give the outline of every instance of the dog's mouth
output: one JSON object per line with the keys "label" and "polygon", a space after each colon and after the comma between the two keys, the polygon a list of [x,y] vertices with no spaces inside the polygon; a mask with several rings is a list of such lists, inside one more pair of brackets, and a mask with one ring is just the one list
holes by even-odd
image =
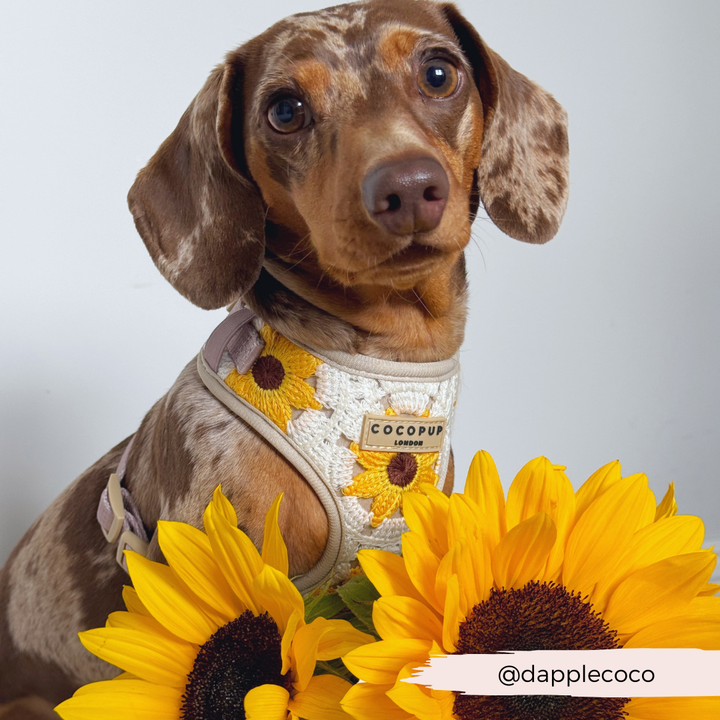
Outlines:
{"label": "dog's mouth", "polygon": [[[344,285],[371,284],[389,285],[398,288],[412,287],[417,281],[431,274],[439,262],[448,261],[450,255],[455,255],[446,248],[435,247],[413,239],[409,244],[395,253],[372,263],[373,257],[368,257],[368,266],[356,269],[344,268],[332,265],[326,267],[326,272]],[[456,252],[462,251],[459,244]]]}
{"label": "dog's mouth", "polygon": [[374,267],[379,268],[391,267],[395,271],[416,266],[429,262],[434,262],[442,256],[446,254],[445,250],[420,242],[413,238],[410,244],[398,252],[392,255]]}

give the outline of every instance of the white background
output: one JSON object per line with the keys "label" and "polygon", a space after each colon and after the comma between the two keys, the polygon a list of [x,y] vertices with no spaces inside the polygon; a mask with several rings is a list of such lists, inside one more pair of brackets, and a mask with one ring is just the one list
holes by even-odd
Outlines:
{"label": "white background", "polygon": [[[576,487],[598,466],[618,457],[626,474],[645,471],[659,497],[674,479],[681,511],[703,516],[710,538],[720,538],[720,481],[718,471],[720,330],[718,272],[720,261],[719,202],[720,4],[713,1],[610,0],[606,2],[465,0],[460,5],[488,43],[516,68],[551,91],[570,113],[572,178],[570,206],[560,233],[547,247],[532,247],[504,237],[488,220],[478,220],[468,253],[472,308],[462,358],[464,377],[454,441],[461,478],[477,448],[493,453],[506,486],[523,463],[541,453],[566,466]],[[0,33],[0,564],[31,522],[73,478],[134,429],[224,315],[224,311],[204,312],[185,301],[160,277],[134,229],[124,198],[135,176],[169,132],[222,55],[289,13],[322,7],[324,3],[134,0],[115,2],[28,1],[3,5]]]}

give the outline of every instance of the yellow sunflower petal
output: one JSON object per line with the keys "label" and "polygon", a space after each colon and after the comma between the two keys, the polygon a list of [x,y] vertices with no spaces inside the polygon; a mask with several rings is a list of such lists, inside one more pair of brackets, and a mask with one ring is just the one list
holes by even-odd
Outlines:
{"label": "yellow sunflower petal", "polygon": [[603,615],[610,627],[616,630],[623,642],[628,636],[657,621],[682,612],[712,574],[716,561],[715,555],[707,551],[703,551],[669,558],[655,563],[634,573],[621,583],[610,598]]}
{"label": "yellow sunflower petal", "polygon": [[120,682],[112,680],[99,682],[85,686],[72,697],[55,708],[56,713],[64,720],[129,720],[175,720],[179,717],[183,690],[178,688],[163,687],[139,680],[124,680]]}
{"label": "yellow sunflower petal", "polygon": [[290,711],[299,717],[315,720],[347,720],[351,718],[341,706],[341,701],[352,685],[344,679],[334,675],[325,674],[312,677],[305,690],[297,693],[289,700]]}
{"label": "yellow sunflower petal", "polygon": [[317,660],[324,661],[338,658],[360,646],[375,642],[375,637],[354,628],[350,623],[343,620],[328,620],[325,631],[320,638],[317,649]]}
{"label": "yellow sunflower petal", "polygon": [[412,716],[393,702],[386,694],[394,685],[377,685],[366,683],[359,683],[352,686],[341,701],[342,708],[357,720],[411,720]]}
{"label": "yellow sunflower petal", "polygon": [[447,529],[448,547],[452,547],[457,540],[476,540],[488,534],[486,530],[487,526],[487,520],[484,513],[476,503],[470,498],[458,493],[453,493],[450,498]]}
{"label": "yellow sunflower petal", "polygon": [[678,510],[678,506],[675,499],[674,486],[674,482],[670,482],[668,490],[660,503],[657,507],[655,519],[657,521],[663,518],[671,517],[677,514]]}
{"label": "yellow sunflower petal", "polygon": [[111,627],[89,630],[79,634],[80,641],[87,650],[103,660],[149,682],[170,687],[185,687],[188,675],[191,671],[197,655],[197,648],[188,643],[170,640],[165,634],[156,633],[149,627],[138,630]]}
{"label": "yellow sunflower petal", "polygon": [[236,600],[212,552],[210,541],[205,533],[186,523],[176,522],[158,521],[158,537],[160,548],[167,562],[177,575],[195,595],[219,612],[225,622],[232,620],[244,610]]}
{"label": "yellow sunflower petal", "polygon": [[705,650],[720,650],[720,598],[701,597],[693,599],[683,614],[663,619],[641,630],[630,638],[623,646],[627,648],[697,648]]}
{"label": "yellow sunflower petal", "polygon": [[124,586],[123,588],[122,595],[124,603],[128,611],[134,613],[141,615],[150,616],[150,612],[145,607],[142,603],[135,589],[131,586]]}
{"label": "yellow sunflower petal", "polygon": [[387,684],[392,685],[396,683],[398,674],[403,667],[412,662],[419,666],[427,660],[429,652],[432,646],[431,642],[420,640],[385,640],[359,647],[346,655],[342,658],[343,662],[350,671],[363,681],[375,684]]}
{"label": "yellow sunflower petal", "polygon": [[625,708],[632,716],[640,720],[717,720],[720,715],[720,697],[661,697],[657,698],[633,698]]}
{"label": "yellow sunflower petal", "polygon": [[442,691],[432,690],[431,693],[432,697],[436,699],[440,707],[442,720],[456,720],[456,717],[453,712],[455,697],[455,693],[447,691]]}
{"label": "yellow sunflower petal", "polygon": [[460,587],[460,609],[463,614],[467,613],[478,601],[486,588],[478,588],[475,584],[477,576],[468,543],[457,541],[441,561],[436,575],[435,588],[435,596],[439,605],[445,605],[448,582],[454,574],[463,580]]}
{"label": "yellow sunflower petal", "polygon": [[654,502],[645,477],[625,478],[617,482],[591,503],[579,519],[569,537],[565,554],[562,581],[565,586],[584,595],[590,593],[594,586],[603,575],[613,569],[624,552],[635,532],[651,522],[654,516],[647,518],[648,502]]}
{"label": "yellow sunflower petal", "polygon": [[461,622],[465,620],[465,616],[460,607],[460,595],[459,580],[457,575],[453,575],[448,581],[447,586],[443,619],[442,644],[447,653],[455,652],[459,633],[459,627]]}
{"label": "yellow sunflower petal", "polygon": [[435,594],[435,582],[440,563],[440,559],[434,554],[425,540],[417,533],[413,531],[404,533],[401,540],[403,557],[409,577],[419,593],[431,607],[439,613],[442,613],[443,609]]}
{"label": "yellow sunflower petal", "polygon": [[387,696],[403,709],[420,720],[443,720],[443,714],[440,704],[437,699],[433,697],[431,691],[424,687],[419,685],[403,682],[402,679],[411,676],[412,665],[408,665],[400,672],[398,680],[392,689],[387,692]]}
{"label": "yellow sunflower petal", "polygon": [[238,525],[238,521],[237,514],[233,505],[227,497],[222,492],[222,486],[218,485],[214,490],[211,504],[214,511],[224,517],[229,523],[235,527]]}
{"label": "yellow sunflower petal", "polygon": [[304,603],[301,595],[293,583],[281,572],[266,564],[253,582],[253,589],[266,610],[276,622],[280,633],[283,634],[293,612],[304,613]]}
{"label": "yellow sunflower petal", "polygon": [[204,518],[205,529],[212,548],[213,554],[229,585],[243,606],[257,614],[262,611],[256,600],[252,583],[263,567],[262,558],[248,536],[232,524],[224,513],[211,504],[207,508]]}
{"label": "yellow sunflower petal", "polygon": [[603,494],[614,485],[621,480],[621,466],[619,461],[615,460],[605,465],[596,471],[579,489],[576,495],[576,520],[580,517],[590,505],[595,500]]}
{"label": "yellow sunflower petal", "polygon": [[557,538],[557,533],[554,522],[546,512],[540,512],[515,526],[503,537],[493,553],[492,560],[493,573],[497,587],[501,589],[521,588],[531,581],[539,578],[545,567],[549,555]]}
{"label": "yellow sunflower petal", "polygon": [[504,493],[496,466],[490,454],[484,451],[479,451],[475,456],[471,464],[468,474],[464,492],[477,503],[484,513],[488,523],[488,530],[496,545],[506,531],[505,502]]}
{"label": "yellow sunflower petal", "polygon": [[370,581],[382,596],[398,595],[413,598],[424,603],[423,598],[413,584],[407,571],[403,558],[393,553],[380,550],[361,550],[358,554],[358,559],[363,570]]}
{"label": "yellow sunflower petal", "polygon": [[218,625],[190,595],[171,568],[149,560],[134,552],[127,552],[126,556],[130,575],[142,603],[165,628],[178,637],[195,644],[202,644],[218,629]]}
{"label": "yellow sunflower petal", "polygon": [[[554,465],[545,457],[538,457],[527,463],[517,474],[508,491],[506,506],[507,525],[509,529],[513,527],[542,511],[547,512],[552,518],[553,511],[563,504],[570,502],[572,507],[574,503],[574,493],[570,484],[563,472],[556,470]],[[569,494],[573,494],[573,501],[569,500]]]}
{"label": "yellow sunflower petal", "polygon": [[282,492],[275,499],[266,516],[264,530],[264,536],[262,550],[262,558],[265,563],[270,565],[278,570],[282,573],[287,576],[289,567],[287,547],[279,528],[279,509],[283,496]]}
{"label": "yellow sunflower petal", "polygon": [[118,611],[110,614],[106,622],[106,627],[134,630],[142,632],[147,631],[152,634],[165,638],[172,642],[181,642],[178,637],[169,631],[151,616],[140,615],[135,613]]}
{"label": "yellow sunflower petal", "polygon": [[474,544],[468,543],[462,543],[459,568],[460,576],[463,580],[461,589],[465,596],[467,607],[471,608],[480,602],[487,600],[494,583],[491,548],[484,541],[478,541]]}
{"label": "yellow sunflower petal", "polygon": [[325,623],[328,621],[323,618],[316,618],[311,624],[300,627],[296,632],[292,645],[292,651],[294,678],[294,687],[300,691],[305,689],[314,673],[316,667],[318,642],[325,630]]}
{"label": "yellow sunflower petal", "polygon": [[288,620],[285,630],[282,636],[281,647],[282,668],[280,673],[285,674],[290,670],[292,663],[292,644],[296,632],[298,628],[304,625],[304,612],[298,612],[297,610],[293,612]]}
{"label": "yellow sunflower petal", "polygon": [[546,580],[555,579],[562,565],[566,542],[575,522],[575,495],[571,484],[562,467],[553,465],[547,458],[539,457],[526,464],[517,475],[510,487],[506,505],[507,527],[512,528],[540,512],[546,512],[554,523],[558,541],[548,554],[544,576]]}
{"label": "yellow sunflower petal", "polygon": [[699,596],[714,596],[720,592],[720,584],[714,583],[707,583],[698,593]]}
{"label": "yellow sunflower petal", "polygon": [[395,596],[381,598],[374,603],[372,615],[375,628],[379,635],[386,640],[413,638],[441,642],[442,638],[442,624],[436,613],[431,610],[424,604],[412,598]]}
{"label": "yellow sunflower petal", "polygon": [[[638,528],[640,528],[655,521],[655,517],[657,509],[656,499],[654,494],[650,489],[646,497],[646,502],[641,515],[641,520]],[[649,486],[649,482],[645,473],[636,473],[623,479],[629,481],[642,480],[645,484]]]}
{"label": "yellow sunflower petal", "polygon": [[245,695],[244,702],[245,716],[246,720],[285,720],[288,715],[289,692],[282,686],[271,684],[265,684],[253,688]]}
{"label": "yellow sunflower petal", "polygon": [[449,510],[449,502],[446,504],[438,500],[436,495],[429,495],[416,493],[408,495],[403,504],[403,514],[408,526],[412,531],[425,540],[429,547],[438,557],[442,557],[448,550],[447,537],[447,518]]}
{"label": "yellow sunflower petal", "polygon": [[623,580],[637,570],[669,557],[701,550],[704,534],[704,526],[700,518],[693,516],[675,516],[661,519],[639,530],[633,537],[625,553],[612,571],[601,578],[593,595],[593,604],[599,609],[604,608],[609,596]]}

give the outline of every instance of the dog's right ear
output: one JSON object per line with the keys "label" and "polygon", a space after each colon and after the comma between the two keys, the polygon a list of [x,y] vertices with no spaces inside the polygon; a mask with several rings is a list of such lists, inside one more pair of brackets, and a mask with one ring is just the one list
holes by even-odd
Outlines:
{"label": "dog's right ear", "polygon": [[503,232],[516,239],[532,243],[544,243],[556,235],[568,201],[569,176],[567,118],[565,111],[551,95],[512,68],[484,43],[474,28],[452,3],[442,3],[440,7],[472,67],[485,114],[481,159],[474,185],[490,218]]}
{"label": "dog's right ear", "polygon": [[264,206],[258,189],[250,179],[244,166],[244,158],[236,156],[243,146],[241,137],[233,142],[233,135],[242,134],[243,56],[242,50],[232,53],[224,64],[216,68],[181,118],[178,125],[139,174],[128,195],[128,202],[138,231],[159,270],[177,290],[195,304],[206,309],[214,309],[227,304],[249,289],[258,278],[264,257]]}

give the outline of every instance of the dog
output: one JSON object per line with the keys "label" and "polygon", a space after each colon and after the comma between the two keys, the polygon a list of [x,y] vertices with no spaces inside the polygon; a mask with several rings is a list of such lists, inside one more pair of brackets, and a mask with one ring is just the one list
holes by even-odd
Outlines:
{"label": "dog", "polygon": [[[186,299],[209,310],[239,302],[279,333],[303,347],[406,363],[438,363],[454,357],[464,337],[467,285],[463,252],[481,201],[490,219],[509,237],[540,244],[554,237],[564,214],[568,192],[567,116],[553,97],[513,69],[483,41],[454,5],[430,0],[365,0],[288,18],[226,55],[132,187],[127,200],[138,231],[159,271]],[[116,547],[104,541],[96,517],[100,496],[122,459],[128,488],[145,526],[152,530],[161,518],[202,526],[202,512],[219,482],[236,507],[240,527],[258,544],[262,537],[264,514],[278,492],[285,493],[279,521],[289,549],[291,576],[306,574],[323,556],[330,530],[326,509],[305,477],[252,428],[209,393],[192,360],[169,391],[148,413],[132,441],[125,439],[78,478],[29,529],[0,573],[0,704],[0,718],[58,717],[49,709],[86,683],[112,677],[116,671],[81,648],[77,632],[103,625],[108,614],[123,608],[120,592],[129,579],[116,560]],[[148,550],[150,557],[162,558],[154,540]],[[452,466],[442,490],[452,490]]]}

